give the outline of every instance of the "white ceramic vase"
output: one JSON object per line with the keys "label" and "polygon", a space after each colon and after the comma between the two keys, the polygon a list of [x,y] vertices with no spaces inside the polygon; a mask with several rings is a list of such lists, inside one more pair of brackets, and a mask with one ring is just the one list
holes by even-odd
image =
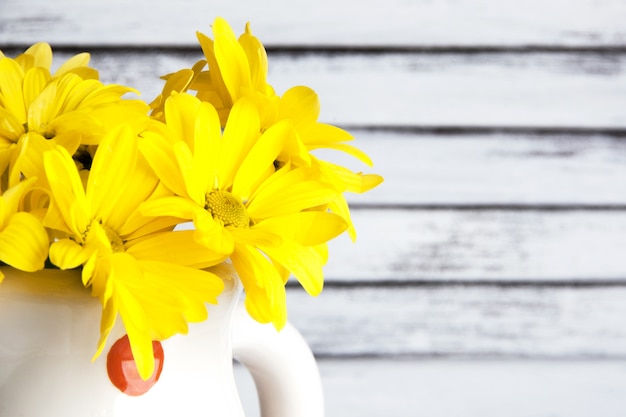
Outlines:
{"label": "white ceramic vase", "polygon": [[323,415],[323,402],[320,378],[313,355],[299,333],[290,324],[278,334],[271,326],[257,324],[246,314],[239,300],[242,291],[239,280],[235,278],[220,297],[218,305],[209,305],[209,319],[202,323],[190,324],[189,335],[178,335],[162,342],[164,353],[163,369],[158,381],[145,395],[129,396],[119,391],[110,381],[106,368],[107,353],[114,342],[125,334],[119,321],[110,336],[104,352],[95,362],[91,361],[99,335],[101,304],[81,285],[79,271],[44,270],[37,273],[26,273],[2,266],[5,278],[0,287],[0,417],[80,417],[205,416],[244,417],[233,373],[233,356],[247,367],[254,378],[260,402],[261,415],[276,417],[319,417]]}

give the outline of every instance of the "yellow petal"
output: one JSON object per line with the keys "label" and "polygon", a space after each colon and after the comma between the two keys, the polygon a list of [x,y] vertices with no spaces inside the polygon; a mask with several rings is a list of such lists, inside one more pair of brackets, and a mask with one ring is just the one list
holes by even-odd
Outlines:
{"label": "yellow petal", "polygon": [[3,211],[0,214],[0,228],[7,224],[11,216],[15,214],[19,209],[23,198],[27,192],[31,191],[36,179],[27,179],[6,190],[0,197],[0,209]]}
{"label": "yellow petal", "polygon": [[103,302],[103,308],[101,316],[100,327],[100,337],[98,342],[96,351],[92,359],[93,362],[102,352],[105,347],[108,337],[115,324],[118,314],[118,310],[115,299],[108,299]]}
{"label": "yellow petal", "polygon": [[289,138],[286,142],[280,154],[277,158],[278,161],[290,163],[296,166],[311,166],[312,160],[313,160],[309,150],[301,139],[300,131],[298,134]]}
{"label": "yellow petal", "polygon": [[39,219],[29,213],[23,212],[19,212],[10,217],[8,224],[0,233],[0,253],[1,261],[18,269],[29,272],[37,271],[43,268],[45,260],[48,254],[48,247],[49,243],[48,236]]}
{"label": "yellow petal", "polygon": [[348,132],[338,127],[332,125],[320,123],[315,123],[310,125],[309,125],[300,130],[303,140],[310,148],[323,147],[334,143],[354,141],[354,137]]}
{"label": "yellow petal", "polygon": [[15,58],[15,62],[25,71],[34,67],[35,66],[34,64],[35,60],[34,56],[22,53]]}
{"label": "yellow petal", "polygon": [[205,268],[222,262],[228,256],[211,250],[206,247],[195,242],[193,236],[195,232],[192,230],[184,230],[180,231],[159,233],[151,235],[136,242],[128,242],[127,252],[136,258],[141,259],[159,261],[192,267]]}
{"label": "yellow petal", "polygon": [[279,263],[292,273],[301,284],[307,293],[313,296],[317,296],[322,291],[324,280],[323,272],[322,268],[326,260],[319,256],[319,253],[315,247],[307,247],[300,245],[293,241],[284,241],[282,246],[276,247],[263,247],[262,249],[266,254]]}
{"label": "yellow petal", "polygon": [[[52,123],[53,128],[59,133],[68,133],[73,129],[81,133],[81,143],[88,145],[95,145],[99,144],[103,136],[112,129],[122,125],[128,125],[133,132],[137,133],[145,129],[149,121],[146,115],[147,109],[147,105],[139,100],[124,100],[117,102],[107,103],[94,108],[83,109],[60,116]],[[84,123],[77,125],[75,119],[84,119]]]}
{"label": "yellow petal", "polygon": [[259,39],[252,35],[249,23],[246,26],[245,33],[240,36],[238,40],[246,55],[249,64],[252,88],[257,91],[265,92],[268,87],[266,82],[268,70],[268,61],[265,49]]}
{"label": "yellow petal", "polygon": [[78,68],[83,67],[87,67],[89,63],[90,59],[90,53],[81,53],[76,55],[75,55],[63,63],[57,70],[54,74],[54,77],[58,77],[63,75],[66,73],[74,71]]}
{"label": "yellow petal", "polygon": [[273,230],[268,228],[259,228],[255,227],[249,228],[244,228],[228,227],[229,232],[231,233],[237,242],[245,243],[245,244],[253,246],[279,246],[282,242],[280,235]]}
{"label": "yellow petal", "polygon": [[282,277],[267,258],[256,249],[246,245],[237,245],[235,250],[231,257],[232,262],[242,282],[246,293],[245,304],[248,312],[254,319],[262,323],[272,323],[276,329],[281,329],[285,324],[287,319],[286,304],[286,295]]}
{"label": "yellow petal", "polygon": [[342,217],[333,213],[322,211],[307,211],[284,216],[276,217],[264,220],[257,224],[255,227],[262,230],[274,231],[274,233],[305,246],[313,246],[325,243],[347,230],[348,224]]}
{"label": "yellow petal", "polygon": [[[351,145],[338,143],[333,144],[329,144],[323,145],[321,147],[338,150],[346,153],[355,157],[363,162],[369,166],[373,166],[373,162],[367,154],[359,149]],[[308,146],[312,150],[317,148],[317,146]]]}
{"label": "yellow petal", "polygon": [[[24,124],[23,126],[24,121],[20,122],[14,114],[0,107],[0,140],[2,140],[4,146],[8,146],[18,141],[21,136],[25,133]],[[0,103],[2,100],[0,97]]]}
{"label": "yellow petal", "polygon": [[68,152],[63,147],[57,147],[44,153],[44,165],[45,169],[51,189],[53,203],[59,208],[53,213],[49,211],[44,220],[44,225],[55,224],[60,221],[52,216],[54,215],[60,215],[69,229],[73,231],[78,235],[84,232],[91,221],[83,188],[76,166]]}
{"label": "yellow petal", "polygon": [[[104,105],[115,103],[123,106],[127,101],[120,101],[121,96],[128,93],[134,93],[138,95],[138,91],[132,88],[115,84],[104,85],[96,80],[82,80],[77,87],[87,93],[80,103],[79,108],[87,109],[94,108]],[[133,100],[127,100],[135,104],[141,104],[143,109],[147,110],[147,104]]]}
{"label": "yellow petal", "polygon": [[193,70],[189,69],[182,69],[173,74],[170,74],[167,78],[167,80],[163,88],[162,94],[165,100],[170,96],[172,92],[181,92],[186,91],[194,75]]}
{"label": "yellow petal", "polygon": [[80,266],[87,262],[93,252],[92,250],[87,250],[72,240],[68,239],[63,239],[53,243],[50,247],[50,261],[61,269],[72,269]]}
{"label": "yellow petal", "polygon": [[179,169],[177,162],[173,156],[172,144],[169,139],[159,132],[152,131],[142,132],[142,136],[139,140],[138,145],[140,150],[156,174],[166,186],[175,193],[181,195],[185,195],[186,191],[185,182]]}
{"label": "yellow petal", "polygon": [[[28,108],[34,100],[44,89],[50,78],[49,72],[45,68],[36,67],[26,72],[24,78],[23,84],[24,96],[24,105]],[[38,128],[34,126],[29,126],[29,128]]]}
{"label": "yellow petal", "polygon": [[361,192],[365,192],[370,190],[381,184],[384,180],[382,176],[375,174],[360,174],[362,181]]}
{"label": "yellow petal", "polygon": [[9,176],[9,183],[12,185],[19,183],[23,177],[31,178],[36,177],[40,186],[48,189],[48,184],[45,173],[43,161],[43,154],[47,151],[55,148],[55,141],[48,140],[36,133],[32,132],[28,132],[22,139],[15,150],[13,157],[11,172]]}
{"label": "yellow petal", "polygon": [[[127,253],[116,253],[111,258],[111,271],[107,285],[111,287],[111,296],[109,301],[119,313],[129,337],[131,348],[140,376],[146,380],[154,371],[154,360],[152,348],[152,340],[161,340],[178,333],[187,333],[187,321],[201,321],[207,318],[205,302],[217,303],[217,297],[223,289],[223,283],[220,278],[209,272],[174,265],[169,263],[137,260]],[[113,316],[109,312],[106,317]]]}
{"label": "yellow petal", "polygon": [[347,230],[348,234],[353,242],[356,241],[356,230],[351,218],[350,210],[347,202],[344,196],[342,195],[334,201],[328,204],[328,209],[332,212],[336,214],[340,217],[346,222],[348,226]]}
{"label": "yellow petal", "polygon": [[185,182],[185,191],[184,195],[188,196],[195,202],[200,205],[204,203],[207,190],[206,183],[206,179],[199,178],[197,171],[202,169],[194,165],[195,159],[193,154],[187,143],[178,140],[172,147],[174,155],[177,161],[178,168],[181,173],[182,177]]}
{"label": "yellow petal", "polygon": [[206,213],[197,216],[194,220],[194,224],[196,231],[194,234],[194,239],[199,243],[214,251],[227,255],[231,254],[234,248],[234,238],[229,229],[225,228],[221,222],[214,220],[210,214]]}
{"label": "yellow petal", "polygon": [[193,164],[198,183],[198,187],[205,192],[214,187],[214,183],[217,176],[217,165],[221,144],[221,127],[219,117],[214,107],[207,103],[202,103],[198,110],[194,128],[193,159]]}
{"label": "yellow petal", "polygon": [[319,170],[312,168],[299,168],[281,173],[286,168],[283,168],[262,184],[258,189],[247,206],[248,212],[252,218],[259,219],[290,214],[328,203],[337,198],[339,194],[336,188],[315,179],[319,174]]}
{"label": "yellow petal", "polygon": [[[108,226],[122,234],[132,233],[137,229],[145,227],[147,223],[155,220],[147,218],[140,214],[138,209],[142,203],[148,199],[157,187],[158,179],[143,158],[138,158],[136,162],[135,168],[127,179],[120,194],[117,206],[124,205],[126,209],[114,209],[108,213],[106,222]],[[175,222],[169,221],[168,226],[176,224]]]}
{"label": "yellow petal", "polygon": [[[98,80],[99,78],[99,74],[97,70],[93,68],[89,67],[75,67],[77,68],[73,68],[66,72],[67,73],[71,73],[77,75],[82,79],[87,80]],[[60,74],[60,76],[64,75],[65,74]]]}
{"label": "yellow petal", "polygon": [[188,199],[176,196],[170,196],[146,201],[139,208],[141,213],[145,216],[152,217],[165,216],[169,216],[187,220],[191,220],[198,216],[198,211],[200,210],[204,211],[204,209],[194,202]]}
{"label": "yellow petal", "polygon": [[154,373],[154,359],[152,341],[149,323],[140,300],[136,298],[138,288],[133,288],[132,282],[143,281],[143,274],[136,261],[131,256],[122,253],[112,257],[111,275],[109,279],[113,288],[112,295],[127,333],[138,372],[142,379],[146,380]]}
{"label": "yellow petal", "polygon": [[22,85],[22,81],[24,77],[24,72],[20,66],[13,60],[8,58],[4,58],[0,60],[0,83],[0,107],[3,107],[16,117],[22,123],[26,123],[26,109],[24,105],[24,99]]}
{"label": "yellow petal", "polygon": [[103,140],[94,157],[87,185],[86,197],[89,202],[92,214],[98,218],[107,219],[110,213],[115,210],[117,216],[127,216],[131,214],[135,207],[120,199],[129,181],[133,179],[138,153],[137,138],[128,127],[123,126],[111,131]]}
{"label": "yellow petal", "polygon": [[314,90],[304,86],[297,86],[291,88],[284,93],[280,100],[280,119],[292,119],[297,130],[316,122],[318,118],[320,110],[320,105],[318,97]]}
{"label": "yellow petal", "polygon": [[51,123],[61,110],[59,100],[57,100],[57,87],[56,83],[50,83],[34,98],[28,110],[28,127],[29,131],[36,132],[43,136],[50,137],[57,134],[53,129]]}
{"label": "yellow petal", "polygon": [[215,37],[214,46],[215,56],[219,65],[224,82],[234,103],[246,93],[251,92],[251,80],[250,69],[247,57],[242,47],[238,42],[232,30],[226,21],[221,18],[216,18],[213,24],[213,32]]}
{"label": "yellow petal", "polygon": [[232,188],[232,193],[245,200],[249,199],[252,191],[260,180],[265,179],[258,174],[267,171],[268,167],[273,167],[274,162],[283,148],[285,143],[296,136],[290,121],[285,120],[274,125],[264,132],[246,156],[236,174]]}
{"label": "yellow petal", "polygon": [[138,210],[133,212],[121,228],[117,229],[119,235],[124,237],[125,240],[137,239],[150,234],[155,233],[174,230],[177,225],[187,222],[181,219],[170,216],[148,217],[143,215],[140,210]]}
{"label": "yellow petal", "polygon": [[236,102],[231,111],[223,135],[223,144],[221,150],[220,158],[218,162],[218,172],[220,189],[226,189],[232,185],[235,175],[248,152],[256,142],[260,135],[260,121],[258,111],[252,100],[243,99]]}
{"label": "yellow petal", "polygon": [[[197,31],[196,34],[202,50],[204,54],[210,70],[208,74],[210,78],[212,88],[215,89],[215,96],[219,97],[219,100],[222,104],[222,108],[230,109],[233,103],[232,99],[222,77],[219,64],[215,54],[215,48],[214,41],[205,35]],[[219,109],[221,106],[215,106]]]}
{"label": "yellow petal", "polygon": [[376,174],[371,174],[355,173],[344,167],[337,165],[323,162],[322,167],[328,176],[325,180],[335,183],[339,189],[343,188],[347,191],[357,193],[363,193],[372,189],[383,182],[383,178]]}
{"label": "yellow petal", "polygon": [[194,146],[194,129],[196,117],[201,103],[196,97],[185,93],[171,95],[165,102],[165,112],[166,122],[168,126],[172,131],[177,139],[185,141],[190,148]]}
{"label": "yellow petal", "polygon": [[40,42],[33,45],[26,50],[23,54],[31,55],[34,59],[34,66],[42,67],[49,70],[52,64],[52,50],[49,44],[44,42]]}
{"label": "yellow petal", "polygon": [[[145,277],[151,282],[150,289],[156,293],[160,293],[164,304],[169,304],[177,310],[182,312],[188,322],[194,322],[206,320],[207,315],[205,303],[217,304],[217,298],[224,289],[224,281],[212,272],[182,266],[166,262],[140,260],[139,264],[144,272]],[[169,292],[167,289],[171,289],[171,293],[179,297],[168,296]],[[154,327],[158,327],[160,322],[150,324]],[[154,297],[146,296],[146,298],[158,298]]]}

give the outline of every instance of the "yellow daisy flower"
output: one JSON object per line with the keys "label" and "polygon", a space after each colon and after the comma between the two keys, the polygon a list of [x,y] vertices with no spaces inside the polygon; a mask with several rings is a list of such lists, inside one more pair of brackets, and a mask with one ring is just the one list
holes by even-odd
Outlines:
{"label": "yellow daisy flower", "polygon": [[363,193],[368,191],[382,183],[384,178],[376,174],[365,174],[361,172],[356,173],[342,166],[325,161],[315,156],[314,152],[319,149],[331,149],[347,153],[369,166],[373,165],[369,156],[359,149],[347,143],[353,140],[353,136],[346,131],[335,126],[318,122],[320,107],[319,99],[314,90],[304,86],[296,86],[286,91],[276,104],[277,109],[273,111],[266,111],[265,114],[274,114],[276,119],[267,121],[269,125],[284,120],[291,120],[297,133],[297,147],[287,148],[276,160],[280,164],[291,162],[297,166],[302,164],[318,166],[323,174],[324,181],[332,184],[342,193],[338,199],[323,207],[343,217],[349,223],[348,232],[352,240],[356,240],[356,232],[350,216],[348,205],[343,192]]}
{"label": "yellow daisy flower", "polygon": [[[245,96],[256,96],[259,100],[276,98],[273,87],[267,83],[268,64],[266,51],[259,39],[252,35],[249,24],[245,26],[245,31],[238,39],[227,21],[219,17],[214,20],[212,27],[214,40],[202,33],[197,31],[197,37],[205,56],[205,60],[199,61],[190,69],[184,69],[164,77],[167,81],[161,94],[151,105],[153,109],[153,116],[158,118],[162,115],[164,102],[168,98],[172,91],[183,92],[190,90],[197,90],[197,96],[203,101],[211,103],[217,110],[223,126],[226,121],[231,108],[238,99]],[[208,70],[203,70],[208,63]]]}
{"label": "yellow daisy flower", "polygon": [[[25,72],[35,67],[40,67],[45,69],[51,73],[52,69],[53,58],[52,49],[48,43],[40,42],[30,47],[15,59]],[[89,66],[90,54],[85,52],[75,55],[62,64],[53,74],[55,78],[70,72],[78,75],[83,79],[98,79],[98,72],[93,68]],[[0,50],[0,58],[5,57]]]}
{"label": "yellow daisy flower", "polygon": [[55,145],[63,146],[73,155],[80,145],[96,145],[110,128],[125,123],[134,124],[137,131],[143,128],[146,122],[148,106],[140,100],[122,100],[122,95],[136,90],[118,85],[105,85],[97,80],[97,72],[87,66],[89,54],[79,54],[66,62],[52,75],[50,71],[52,55],[48,44],[37,44],[15,59],[0,57],[0,175],[9,169],[8,184],[13,186],[24,177],[38,176],[41,181],[41,154]]}
{"label": "yellow daisy flower", "polygon": [[50,261],[62,269],[81,267],[83,284],[92,288],[92,294],[100,299],[103,306],[101,325],[101,336],[95,357],[99,355],[119,314],[125,326],[139,373],[146,380],[154,370],[152,340],[162,340],[175,334],[187,332],[187,322],[198,322],[206,319],[205,302],[215,303],[217,295],[223,290],[223,282],[216,275],[193,267],[211,265],[224,259],[193,242],[191,231],[171,232],[174,221],[170,216],[159,218],[146,218],[139,213],[138,207],[156,191],[158,181],[137,150],[137,138],[130,127],[124,126],[113,130],[104,137],[95,155],[85,190],[75,164],[67,150],[58,146],[44,154],[44,167],[50,183],[51,203],[44,221],[45,226],[66,233],[68,237],[55,241],[50,247]]}
{"label": "yellow daisy flower", "polygon": [[[26,180],[7,190],[0,198],[0,261],[17,269],[28,272],[32,272],[42,269],[48,254],[48,247],[49,243],[48,236],[39,218],[32,214],[21,210],[20,206],[25,194],[30,190],[33,184],[33,180]],[[0,282],[4,276],[0,270]]]}
{"label": "yellow daisy flower", "polygon": [[[364,152],[347,143],[354,139],[347,131],[334,126],[318,122],[320,107],[318,96],[312,89],[302,86],[292,87],[279,98],[267,80],[268,65],[266,51],[259,39],[252,35],[249,24],[245,27],[245,31],[238,39],[224,18],[216,18],[213,25],[214,40],[199,32],[197,36],[206,59],[197,63],[190,69],[184,69],[165,77],[167,81],[161,95],[152,104],[154,116],[162,121],[164,100],[173,92],[195,90],[198,98],[213,105],[217,110],[223,127],[234,104],[240,98],[245,97],[254,102],[260,114],[260,128],[263,132],[282,120],[291,119],[298,138],[289,142],[277,159],[277,163],[281,166],[289,162],[295,167],[317,165],[323,172],[323,176],[341,192],[363,193],[382,183],[382,177],[375,174],[356,173],[314,157],[311,152],[321,148],[332,149],[348,153],[371,167],[373,162]],[[341,215],[349,224],[348,232],[352,239],[357,238],[345,197],[341,194],[337,200],[323,207]],[[208,63],[208,71],[202,70]]]}
{"label": "yellow daisy flower", "polygon": [[217,111],[209,104],[185,93],[172,95],[165,103],[166,125],[159,125],[144,133],[140,148],[161,181],[177,195],[145,203],[141,211],[146,215],[159,216],[167,213],[194,221],[194,239],[213,250],[229,256],[243,283],[246,293],[246,306],[251,315],[260,322],[271,322],[280,329],[286,321],[285,292],[284,283],[291,272],[308,292],[315,295],[321,291],[323,282],[322,267],[326,261],[325,243],[346,230],[346,224],[340,217],[327,212],[308,210],[336,200],[339,194],[336,189],[320,180],[320,171],[315,167],[307,167],[275,169],[274,162],[286,144],[295,139],[295,133],[289,120],[276,124],[261,134],[259,112],[252,102],[244,98],[234,104],[223,132]]}

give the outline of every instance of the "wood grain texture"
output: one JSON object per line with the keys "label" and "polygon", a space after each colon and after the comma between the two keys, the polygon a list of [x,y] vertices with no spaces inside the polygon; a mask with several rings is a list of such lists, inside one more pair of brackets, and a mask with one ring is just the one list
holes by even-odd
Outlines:
{"label": "wood grain texture", "polygon": [[[0,2],[0,49],[46,40],[54,45],[59,62],[77,50],[90,50],[104,81],[137,87],[148,101],[162,89],[158,76],[190,65],[200,57],[194,30],[210,33],[209,23],[219,14],[227,18],[238,33],[249,19],[253,30],[270,49],[270,81],[280,93],[292,85],[307,84],[320,94],[323,121],[351,128],[357,144],[374,158],[373,170],[354,163],[352,168],[381,173],[387,179],[383,186],[363,196],[349,196],[359,237],[355,245],[344,237],[332,242],[326,288],[318,298],[311,298],[294,284],[288,286],[289,319],[299,328],[317,353],[326,395],[328,417],[353,415],[363,417],[396,416],[620,417],[626,414],[626,257],[626,140],[626,2],[617,0],[522,0],[514,3],[495,0],[377,0],[372,2],[219,0],[148,1],[4,0]],[[258,415],[249,379],[243,400],[251,417]]]}
{"label": "wood grain texture", "polygon": [[362,45],[409,46],[420,45],[451,46],[501,45],[512,46],[541,45],[565,45],[586,46],[623,45],[626,40],[623,18],[626,13],[626,6],[621,0],[554,0],[547,2],[540,0],[524,0],[513,3],[494,0],[451,0],[429,1],[378,0],[365,2],[320,0],[315,2],[271,0],[260,2],[253,0],[215,0],[211,1],[191,0],[172,1],[162,0],[143,0],[130,2],[122,0],[98,1],[59,0],[52,2],[45,0],[3,0],[0,4],[0,43],[18,43],[44,40],[66,44],[193,44],[195,30],[209,31],[210,24],[218,14],[228,19],[239,33],[246,21],[252,21],[254,30],[267,44],[306,45],[347,45],[351,47]]}
{"label": "wood grain texture", "polygon": [[316,355],[327,357],[377,357],[381,356],[410,357],[464,357],[483,358],[496,357],[517,358],[626,359],[626,287],[540,287],[477,285],[448,285],[439,286],[328,288],[317,298],[312,298],[302,291],[295,289],[289,291],[288,300],[290,319],[307,339]]}
{"label": "wood grain texture", "polygon": [[[404,54],[315,54],[305,55],[280,53],[270,57],[269,81],[279,94],[296,85],[308,85],[318,92],[321,103],[320,120],[338,125],[393,126],[540,127],[618,128],[626,131],[626,115],[621,109],[626,108],[626,54],[550,54],[544,53],[522,54],[479,54],[475,55],[410,53]],[[147,102],[161,92],[162,82],[158,76],[192,66],[201,56],[200,50],[189,52],[141,49],[137,50],[94,50],[92,64],[100,71],[103,82],[128,85],[138,89]],[[58,63],[62,62],[69,54],[58,53]]]}
{"label": "wood grain texture", "polygon": [[626,245],[626,211],[601,211],[575,210],[571,211],[515,210],[398,210],[375,209],[371,210],[353,210],[353,219],[358,233],[357,242],[353,244],[347,237],[343,236],[330,243],[331,257],[326,269],[326,275],[330,281],[437,281],[458,280],[487,281],[497,280],[508,281],[598,281],[626,279],[626,259],[623,255],[623,249]]}
{"label": "wood grain texture", "polygon": [[589,133],[575,135],[569,134],[500,133],[458,134],[421,133],[348,129],[355,137],[353,144],[368,153],[374,161],[374,168],[369,168],[343,153],[333,152],[316,152],[323,158],[348,166],[356,171],[375,172],[386,178],[383,185],[365,194],[347,194],[348,201],[358,206],[454,207],[475,205],[481,207],[492,205],[519,207],[573,207],[623,206],[626,202],[626,193],[618,191],[626,189],[626,139]]}
{"label": "wood grain texture", "polygon": [[[364,417],[399,416],[462,417],[474,416],[489,417],[535,417],[540,416],[563,417],[623,417],[626,413],[626,366],[623,361],[540,361],[518,360],[417,360],[372,359],[366,360],[318,360],[323,383],[327,417],[359,416]],[[253,381],[242,367],[236,366],[236,376],[247,417],[259,417],[259,411]]]}

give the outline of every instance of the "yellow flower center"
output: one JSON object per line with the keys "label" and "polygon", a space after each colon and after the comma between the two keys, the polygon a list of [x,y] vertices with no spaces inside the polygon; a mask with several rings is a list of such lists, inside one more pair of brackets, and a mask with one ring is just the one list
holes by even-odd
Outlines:
{"label": "yellow flower center", "polygon": [[114,253],[121,252],[125,252],[125,247],[123,241],[117,233],[112,229],[103,223],[102,226],[111,244],[111,248]]}
{"label": "yellow flower center", "polygon": [[213,190],[206,195],[205,209],[216,219],[220,220],[225,226],[232,226],[242,228],[247,228],[250,224],[250,218],[246,209],[242,202],[237,198],[228,192],[219,190]]}
{"label": "yellow flower center", "polygon": [[95,219],[88,225],[86,229],[82,234],[81,245],[88,244],[89,240],[89,236],[92,231],[93,226],[96,222],[100,226],[105,233],[106,237],[110,244],[112,252],[116,253],[119,252],[125,252],[125,247],[123,239],[110,227],[103,223],[101,220]]}

